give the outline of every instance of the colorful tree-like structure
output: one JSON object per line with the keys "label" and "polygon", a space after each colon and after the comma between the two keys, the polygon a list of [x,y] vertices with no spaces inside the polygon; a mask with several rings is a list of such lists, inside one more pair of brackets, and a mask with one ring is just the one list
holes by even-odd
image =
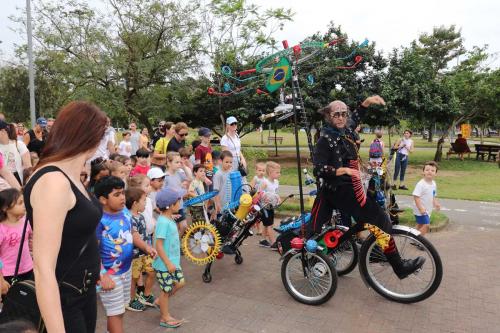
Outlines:
{"label": "colorful tree-like structure", "polygon": [[[230,66],[224,64],[220,71],[226,81],[222,87],[222,91],[218,91],[213,87],[209,87],[207,92],[211,95],[224,97],[247,93],[267,94],[272,93],[283,87],[287,82],[291,81],[293,110],[295,129],[295,139],[298,173],[301,214],[304,214],[304,206],[299,141],[299,128],[305,128],[311,161],[312,157],[313,143],[308,116],[305,110],[298,79],[299,73],[299,66],[318,55],[324,50],[344,41],[341,39],[335,39],[329,42],[307,41],[289,48],[287,40],[283,41],[284,49],[261,59],[253,68],[234,73]],[[364,40],[349,54],[335,59],[347,62],[347,65],[335,67],[340,70],[354,69],[364,58],[360,55],[356,55],[359,49],[368,46],[368,40]],[[312,84],[315,78],[311,75],[307,75],[307,81]]]}

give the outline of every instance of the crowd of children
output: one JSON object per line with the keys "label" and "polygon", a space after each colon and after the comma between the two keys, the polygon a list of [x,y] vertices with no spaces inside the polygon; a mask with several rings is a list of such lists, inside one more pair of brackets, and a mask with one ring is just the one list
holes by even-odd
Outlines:
{"label": "crowd of children", "polygon": [[[100,253],[101,274],[98,291],[107,319],[108,332],[120,332],[123,327],[123,317],[126,310],[137,312],[143,311],[150,307],[160,308],[160,326],[170,328],[180,327],[184,320],[175,318],[169,311],[169,300],[184,284],[184,277],[180,262],[181,253],[180,239],[190,222],[217,218],[231,198],[231,189],[229,176],[232,171],[233,155],[228,151],[213,151],[210,142],[211,131],[202,127],[198,133],[201,140],[195,140],[193,147],[180,148],[178,152],[166,152],[166,165],[151,165],[152,152],[144,148],[138,149],[135,155],[130,155],[129,135],[124,135],[117,154],[110,154],[109,159],[97,158],[90,163],[90,170],[84,168],[80,174],[80,180],[99,201],[103,209],[103,214],[96,231]],[[16,189],[0,190],[0,257],[2,266],[0,281],[3,295],[7,292],[13,278],[20,240],[23,231],[25,211],[22,193]],[[257,190],[277,193],[280,168],[276,162],[257,163],[256,176],[250,184]],[[28,224],[18,275],[18,280],[33,279],[33,263],[30,252],[32,230]],[[264,238],[259,245],[269,247],[274,246],[274,237],[272,229],[274,212],[268,209],[259,232]],[[219,192],[212,202],[195,204],[183,210],[183,201],[214,190]],[[159,285],[161,293],[157,299],[153,293],[155,282]]]}
{"label": "crowd of children", "polygon": [[[129,154],[129,135],[124,135],[124,145],[120,144],[120,154],[111,154],[107,160],[99,158],[92,161],[89,174],[84,169],[80,176],[87,189],[92,192],[102,205],[103,215],[96,232],[99,243],[101,263],[101,276],[98,288],[101,301],[106,312],[108,332],[122,332],[124,310],[143,311],[148,307],[160,307],[160,326],[170,328],[180,327],[184,321],[176,318],[169,312],[169,300],[184,284],[184,275],[180,263],[181,252],[180,239],[190,222],[217,218],[232,199],[230,175],[233,169],[233,154],[229,151],[213,151],[210,142],[211,131],[203,127],[198,133],[201,139],[193,147],[182,148],[177,152],[166,152],[166,166],[151,165],[152,152],[144,148],[137,149],[135,156]],[[6,293],[12,281],[24,223],[25,210],[22,193],[16,189],[0,190],[0,287],[2,294]],[[435,197],[436,188],[433,179],[437,170],[437,164],[427,163],[424,167],[424,179],[418,183],[414,193],[416,205],[415,210],[419,229],[425,232],[433,206],[440,209]],[[249,183],[256,190],[278,195],[279,181],[281,170],[279,163],[270,161],[255,163],[255,175]],[[262,215],[262,226],[255,225],[256,234],[262,235],[259,246],[277,249],[273,228],[274,220],[274,209],[267,209]],[[17,279],[33,279],[33,263],[30,253],[31,229],[28,225]],[[199,203],[183,210],[183,200],[201,195],[212,190],[218,191],[211,208],[207,203]],[[153,287],[156,281],[162,292],[157,299],[153,294]]]}

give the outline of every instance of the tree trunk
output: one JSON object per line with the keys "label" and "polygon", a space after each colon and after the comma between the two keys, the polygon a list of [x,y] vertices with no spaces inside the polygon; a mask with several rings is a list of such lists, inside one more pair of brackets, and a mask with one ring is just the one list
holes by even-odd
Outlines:
{"label": "tree trunk", "polygon": [[432,142],[433,138],[433,130],[432,125],[430,126],[429,127],[428,142]]}
{"label": "tree trunk", "polygon": [[444,135],[441,135],[441,136],[438,141],[437,145],[437,149],[435,154],[434,159],[435,162],[439,162],[442,160],[442,156],[443,152],[442,153],[444,142]]}
{"label": "tree trunk", "polygon": [[[149,119],[146,115],[141,112],[139,112],[137,116],[137,117],[140,122],[140,123],[144,124],[147,129],[148,129],[149,133],[154,133],[154,130],[152,125],[149,120]],[[138,131],[141,132],[141,130],[142,129],[138,128]]]}

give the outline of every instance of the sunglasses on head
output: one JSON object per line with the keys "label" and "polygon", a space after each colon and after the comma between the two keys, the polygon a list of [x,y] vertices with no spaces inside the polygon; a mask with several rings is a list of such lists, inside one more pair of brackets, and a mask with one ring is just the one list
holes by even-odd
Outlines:
{"label": "sunglasses on head", "polygon": [[334,112],[330,113],[330,116],[334,118],[341,118],[339,117],[347,118],[348,114],[349,113],[345,111],[343,112]]}

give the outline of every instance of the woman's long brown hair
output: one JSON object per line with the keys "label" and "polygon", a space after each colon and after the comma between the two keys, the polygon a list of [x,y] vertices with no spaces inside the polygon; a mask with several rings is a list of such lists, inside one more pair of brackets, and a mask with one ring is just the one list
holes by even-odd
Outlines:
{"label": "woman's long brown hair", "polygon": [[60,111],[48,136],[44,147],[42,151],[40,160],[35,169],[37,169],[44,165],[75,157],[98,146],[105,132],[107,124],[107,115],[92,103],[84,101],[73,101],[63,107]]}

